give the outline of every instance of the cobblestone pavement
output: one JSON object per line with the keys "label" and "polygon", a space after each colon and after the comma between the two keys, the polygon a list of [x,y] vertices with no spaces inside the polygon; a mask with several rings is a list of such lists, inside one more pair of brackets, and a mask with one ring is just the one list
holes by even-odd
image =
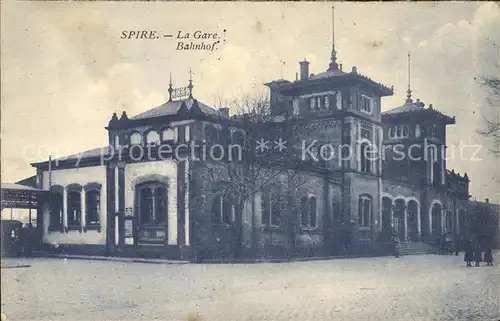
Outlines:
{"label": "cobblestone pavement", "polygon": [[32,259],[21,262],[31,267],[3,269],[1,291],[2,310],[9,320],[211,320],[219,321],[272,320],[500,320],[499,299],[500,269],[493,267],[466,268],[461,256],[418,256],[347,259],[273,264],[209,265],[171,265],[55,259]]}

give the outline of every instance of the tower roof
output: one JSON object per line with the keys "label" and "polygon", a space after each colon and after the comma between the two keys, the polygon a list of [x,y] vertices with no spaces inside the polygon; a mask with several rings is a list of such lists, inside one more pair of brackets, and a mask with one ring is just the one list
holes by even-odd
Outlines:
{"label": "tower roof", "polygon": [[433,108],[432,104],[429,105],[428,108],[425,108],[425,104],[418,99],[414,102],[407,102],[403,105],[389,110],[382,113],[383,118],[390,118],[402,116],[407,116],[420,115],[438,118],[442,121],[447,124],[455,124],[455,117],[451,117],[442,113],[437,110]]}
{"label": "tower roof", "polygon": [[187,98],[189,99],[174,100],[170,100],[161,105],[146,111],[130,118],[130,119],[134,120],[150,118],[163,116],[177,114],[184,111],[201,111],[201,113],[208,115],[218,115],[218,111],[215,109],[193,98]]}

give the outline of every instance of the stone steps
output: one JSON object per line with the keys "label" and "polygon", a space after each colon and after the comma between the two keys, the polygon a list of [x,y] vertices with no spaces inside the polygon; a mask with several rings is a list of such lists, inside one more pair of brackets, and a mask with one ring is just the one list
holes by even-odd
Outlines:
{"label": "stone steps", "polygon": [[400,242],[401,251],[401,255],[415,255],[428,254],[432,254],[436,253],[436,249],[430,245],[427,244],[423,242],[410,241]]}

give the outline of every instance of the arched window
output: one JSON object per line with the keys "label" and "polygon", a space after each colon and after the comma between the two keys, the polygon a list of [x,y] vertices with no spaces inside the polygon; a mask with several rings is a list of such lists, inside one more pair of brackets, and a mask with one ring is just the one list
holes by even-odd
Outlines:
{"label": "arched window", "polygon": [[81,201],[81,186],[79,189],[73,188],[68,187],[67,200],[67,215],[68,229],[79,229],[81,226],[81,214],[82,214],[81,210],[82,206]]}
{"label": "arched window", "polygon": [[168,189],[166,183],[156,182],[147,182],[141,184],[136,187],[137,198],[138,202],[139,223],[141,226],[148,225],[163,225],[167,224],[168,212]]}
{"label": "arched window", "polygon": [[216,127],[212,125],[208,124],[206,124],[205,127],[205,139],[207,142],[214,143],[218,142],[219,137],[219,133]]}
{"label": "arched window", "polygon": [[235,130],[232,134],[232,144],[236,144],[242,146],[242,148],[245,141],[244,137],[245,137],[243,133],[239,130]]}
{"label": "arched window", "polygon": [[85,192],[85,203],[86,209],[85,213],[86,217],[86,227],[99,226],[100,224],[101,200],[100,189],[100,185],[92,186],[94,185],[86,185]]}
{"label": "arched window", "polygon": [[360,149],[360,154],[361,172],[367,173],[371,173],[371,168],[372,150],[370,145],[366,142],[363,142]]}
{"label": "arched window", "polygon": [[396,126],[396,137],[398,138],[402,136],[402,126]]}
{"label": "arched window", "polygon": [[171,128],[167,128],[162,131],[162,140],[165,141],[173,141],[175,138],[175,131]]}
{"label": "arched window", "polygon": [[153,130],[151,131],[149,131],[146,137],[146,143],[149,144],[154,144],[159,145],[160,143],[160,138],[158,132],[157,132]]}
{"label": "arched window", "polygon": [[447,233],[451,233],[452,231],[452,214],[450,210],[446,210],[445,213],[445,232]]}
{"label": "arched window", "polygon": [[212,204],[211,211],[212,219],[212,223],[219,224],[230,224],[232,216],[232,205],[229,201],[224,199],[220,194],[214,197]]}
{"label": "arched window", "polygon": [[417,137],[417,138],[421,136],[421,129],[419,124],[418,123],[415,127],[415,137]]}
{"label": "arched window", "polygon": [[365,195],[359,197],[358,206],[358,225],[361,227],[370,227],[371,222],[372,210],[372,200],[371,196]]}
{"label": "arched window", "polygon": [[63,190],[62,186],[57,185],[51,187],[50,193],[49,216],[49,222],[48,231],[58,231],[62,230],[63,224],[63,213],[64,207]]}
{"label": "arched window", "polygon": [[432,234],[435,238],[441,234],[441,223],[442,207],[439,203],[434,203],[431,212],[431,218],[432,222],[431,226]]}
{"label": "arched window", "polygon": [[403,125],[403,132],[402,134],[404,138],[409,137],[409,126],[407,125]]}
{"label": "arched window", "polygon": [[395,129],[394,127],[390,127],[389,130],[389,136],[390,138],[394,138],[395,136]]}
{"label": "arched window", "polygon": [[231,158],[232,161],[241,161],[243,158],[243,151],[245,147],[245,142],[244,135],[241,131],[237,130],[233,132],[232,131],[231,139],[231,143],[229,147],[229,154]]}
{"label": "arched window", "polygon": [[315,228],[317,225],[317,200],[315,196],[310,196],[308,197],[302,197],[301,202],[301,224],[303,228]]}
{"label": "arched window", "polygon": [[116,135],[115,138],[115,148],[117,149],[121,146],[120,143],[120,139],[119,135]]}
{"label": "arched window", "polygon": [[135,132],[130,135],[130,144],[133,145],[138,145],[142,144],[142,135],[140,133],[136,132]]}
{"label": "arched window", "polygon": [[273,191],[268,195],[264,195],[262,199],[262,224],[270,226],[279,226],[281,221],[282,213],[284,209],[284,200],[281,194],[277,191]]}

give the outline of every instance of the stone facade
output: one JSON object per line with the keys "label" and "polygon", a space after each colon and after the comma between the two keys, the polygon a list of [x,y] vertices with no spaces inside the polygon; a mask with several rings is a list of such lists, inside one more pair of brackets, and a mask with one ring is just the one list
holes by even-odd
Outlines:
{"label": "stone facade", "polygon": [[[328,255],[348,251],[365,251],[377,253],[377,246],[390,241],[396,233],[402,241],[432,242],[447,233],[456,238],[465,238],[469,178],[447,170],[445,161],[446,127],[456,121],[419,101],[413,102],[410,93],[403,106],[382,113],[382,98],[393,94],[393,90],[360,74],[355,67],[347,73],[337,63],[335,50],[328,71],[310,76],[306,60],[300,63],[301,76],[295,81],[277,80],[266,84],[270,91],[270,115],[252,127],[243,115],[229,116],[228,108],[214,109],[193,98],[191,80],[187,87],[179,89],[169,88],[170,99],[162,105],[130,118],[124,111],[120,117],[114,113],[107,127],[109,140],[107,147],[33,165],[38,169],[40,187],[51,190],[54,199],[44,210],[44,241],[64,244],[100,246],[102,251],[138,255],[146,251],[173,258],[188,257]],[[271,145],[281,139],[287,143],[285,150],[271,150],[257,155],[253,142],[265,138]],[[231,145],[242,145],[243,158],[233,163]],[[93,215],[93,229],[87,232],[87,215]]]}

